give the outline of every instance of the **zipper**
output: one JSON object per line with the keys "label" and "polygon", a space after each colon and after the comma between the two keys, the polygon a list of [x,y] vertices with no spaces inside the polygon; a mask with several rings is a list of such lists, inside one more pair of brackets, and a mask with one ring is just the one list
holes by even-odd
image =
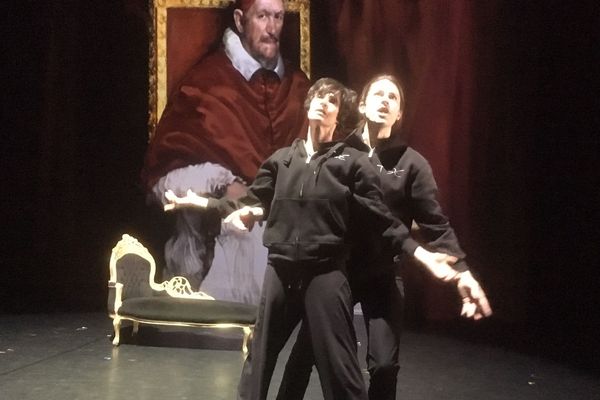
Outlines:
{"label": "zipper", "polygon": [[[304,185],[308,180],[306,172],[305,173],[302,177],[302,182],[299,193],[299,197],[302,198],[303,198],[303,191]],[[306,168],[310,171],[310,162],[312,162],[312,158],[309,162],[309,163],[306,163]],[[310,176],[309,174],[308,176]]]}

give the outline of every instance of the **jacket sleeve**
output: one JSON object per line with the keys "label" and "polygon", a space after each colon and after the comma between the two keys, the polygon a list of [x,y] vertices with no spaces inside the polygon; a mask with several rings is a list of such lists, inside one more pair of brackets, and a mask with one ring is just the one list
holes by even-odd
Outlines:
{"label": "jacket sleeve", "polygon": [[236,200],[227,199],[226,197],[219,199],[210,198],[208,204],[207,208],[212,209],[217,209],[223,219],[232,212],[245,206],[254,207],[260,207],[264,209],[263,219],[267,218],[271,203],[273,198],[277,173],[277,152],[268,159],[260,166],[255,179],[248,189],[246,195]]}
{"label": "jacket sleeve", "polygon": [[265,220],[267,217],[274,197],[278,165],[277,161],[281,152],[281,150],[275,153],[270,157],[260,166],[255,179],[249,188],[246,196],[241,199],[242,205],[253,207],[259,207],[263,208],[265,213],[263,217]]}
{"label": "jacket sleeve", "polygon": [[438,189],[429,163],[424,159],[416,166],[411,186],[411,210],[415,221],[419,228],[419,234],[425,242],[427,247],[434,251],[446,253],[456,257],[460,260],[452,267],[460,272],[468,270],[468,266],[464,260],[466,256],[460,246],[456,235],[441,207],[437,199]]}
{"label": "jacket sleeve", "polygon": [[393,217],[387,206],[383,202],[380,187],[379,177],[365,153],[356,159],[356,169],[353,175],[353,209],[351,210],[353,217],[357,218],[359,224],[366,224],[370,229],[383,237],[383,240],[391,242],[391,246],[399,253],[404,252],[412,256],[419,244],[411,238],[409,229],[399,220]]}

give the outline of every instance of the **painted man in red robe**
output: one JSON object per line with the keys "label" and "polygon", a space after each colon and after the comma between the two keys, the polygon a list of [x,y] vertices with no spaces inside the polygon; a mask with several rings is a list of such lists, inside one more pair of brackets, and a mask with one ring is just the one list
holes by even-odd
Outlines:
{"label": "painted man in red robe", "polygon": [[[303,103],[309,84],[305,74],[282,58],[279,51],[279,40],[284,18],[283,0],[237,0],[233,14],[235,29],[228,28],[223,35],[223,44],[218,50],[199,61],[187,74],[170,98],[147,151],[142,177],[148,191],[162,204],[166,204],[164,193],[169,189],[182,196],[189,188],[195,192],[219,197],[224,195],[239,197],[245,193],[245,185],[252,181],[260,164],[277,149],[288,145],[305,130],[305,115]],[[212,292],[202,288],[217,297],[256,303],[259,290],[251,287],[241,288],[232,279],[243,285],[262,279],[244,275],[251,273],[243,264],[262,257],[249,243],[241,243],[250,239],[221,234],[220,218],[192,210],[181,210],[177,212],[176,234],[165,244],[166,276],[184,275],[197,287],[206,279],[215,255],[215,238],[223,246],[227,265],[232,271],[216,271],[210,275],[230,280],[222,295],[216,285]],[[227,254],[231,249],[239,255]]]}

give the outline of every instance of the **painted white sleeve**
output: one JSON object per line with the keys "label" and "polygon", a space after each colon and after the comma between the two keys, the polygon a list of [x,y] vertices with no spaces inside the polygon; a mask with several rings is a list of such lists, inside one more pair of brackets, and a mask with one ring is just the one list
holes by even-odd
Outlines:
{"label": "painted white sleeve", "polygon": [[181,196],[185,195],[188,189],[202,195],[217,195],[226,186],[230,185],[237,178],[229,170],[220,165],[207,162],[208,163],[197,164],[173,170],[166,175],[160,178],[153,188],[152,192],[155,198],[163,205],[167,203],[163,193],[168,190],[172,190],[176,195]]}

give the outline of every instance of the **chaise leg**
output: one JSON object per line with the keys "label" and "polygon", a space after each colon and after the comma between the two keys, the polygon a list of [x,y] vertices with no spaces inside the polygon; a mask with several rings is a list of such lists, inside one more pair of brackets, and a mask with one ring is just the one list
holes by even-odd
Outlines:
{"label": "chaise leg", "polygon": [[121,319],[117,317],[116,316],[113,320],[114,334],[114,338],[112,342],[113,346],[118,346],[119,344],[120,339],[120,335]]}
{"label": "chaise leg", "polygon": [[137,335],[139,328],[139,322],[135,321],[133,321],[133,325],[132,334],[133,336]]}
{"label": "chaise leg", "polygon": [[252,333],[252,328],[251,328],[247,326],[242,328],[244,333],[242,347],[244,358],[246,358],[248,353],[248,342]]}

